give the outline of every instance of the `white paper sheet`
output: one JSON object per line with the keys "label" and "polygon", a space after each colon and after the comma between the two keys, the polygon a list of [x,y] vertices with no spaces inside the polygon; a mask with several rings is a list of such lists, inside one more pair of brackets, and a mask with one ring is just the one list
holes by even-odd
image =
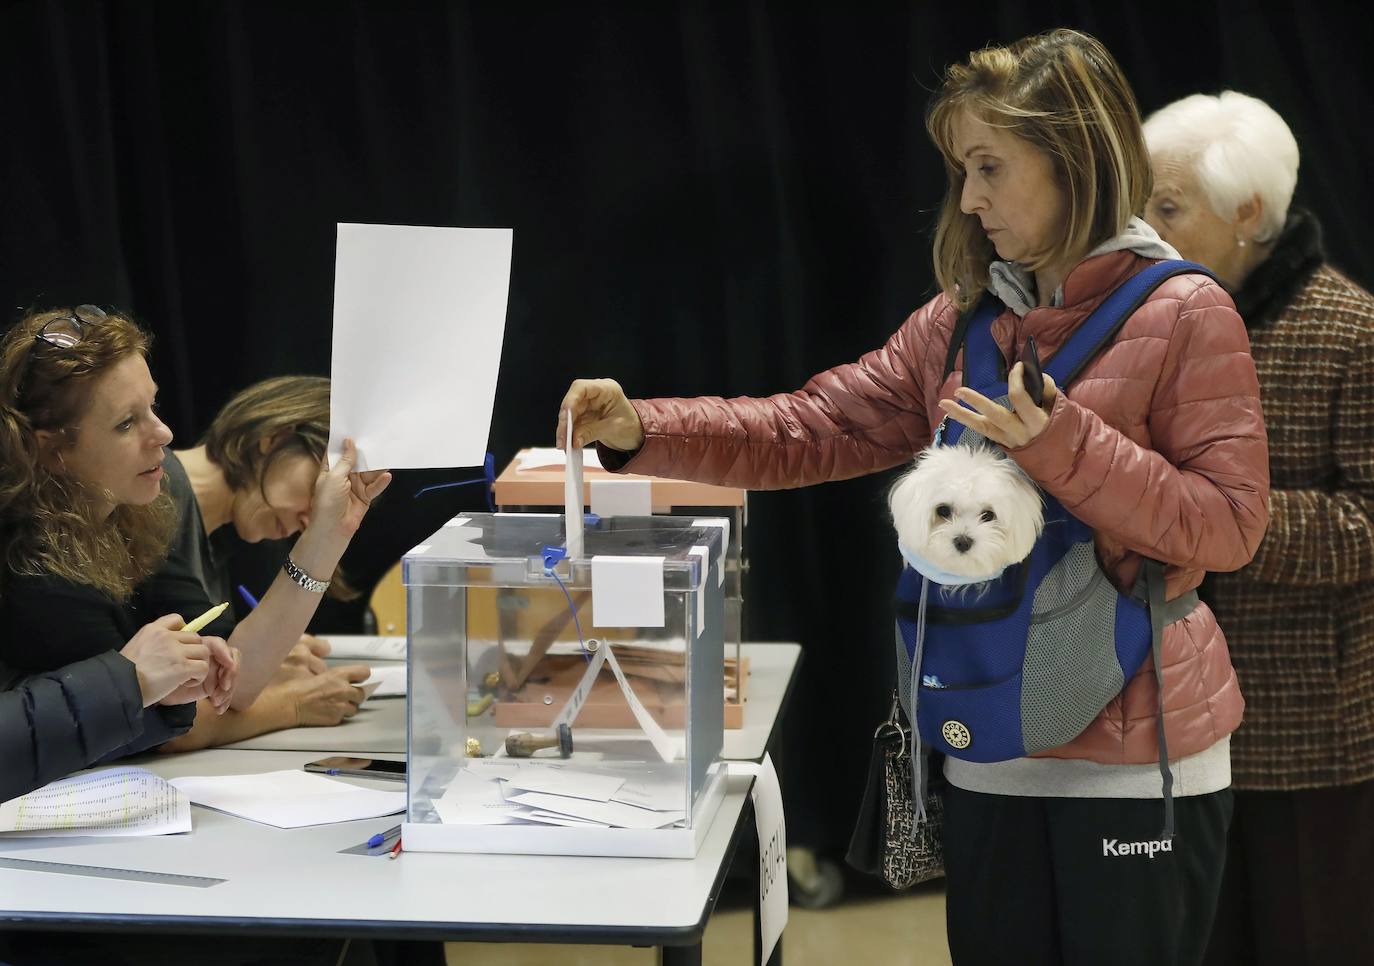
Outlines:
{"label": "white paper sheet", "polygon": [[403,812],[407,794],[403,791],[380,791],[297,770],[282,770],[274,772],[244,775],[183,777],[171,780],[193,803],[280,828],[295,828],[379,817]]}
{"label": "white paper sheet", "polygon": [[337,236],[329,456],[336,459],[345,435],[358,443],[358,470],[482,466],[486,452],[507,311],[513,232],[509,229],[340,224]]}
{"label": "white paper sheet", "polygon": [[624,783],[622,778],[564,768],[558,771],[548,770],[525,769],[506,779],[506,799],[511,801],[511,791],[516,790],[545,793],[565,797],[602,802],[610,801]]}
{"label": "white paper sheet", "polygon": [[567,427],[567,445],[564,481],[565,495],[565,544],[569,561],[581,559],[583,555],[583,493],[583,450],[572,447],[573,425],[571,410],[568,410],[565,422]]}
{"label": "white paper sheet", "polygon": [[590,511],[601,517],[630,516],[652,516],[652,485],[650,480],[618,479],[593,479],[590,483]]}
{"label": "white paper sheet", "polygon": [[404,660],[406,656],[406,636],[344,635],[328,634],[323,637],[332,646],[328,658],[351,660]]}
{"label": "white paper sheet", "polygon": [[729,768],[732,773],[753,775],[755,779],[751,790],[759,848],[760,928],[763,948],[760,962],[767,962],[787,923],[789,914],[788,883],[786,863],[786,830],[779,781],[770,756],[766,753],[761,763],[731,762]]}
{"label": "white paper sheet", "polygon": [[435,810],[445,824],[482,825],[494,825],[507,824],[520,818],[530,810],[524,806],[508,803],[503,795],[500,782],[473,774],[468,768],[458,772],[442,796],[433,802]]}
{"label": "white paper sheet", "polygon": [[0,804],[0,830],[5,837],[140,836],[183,833],[192,831],[189,800],[167,781],[141,768],[119,767],[71,777],[54,782],[18,798]]}
{"label": "white paper sheet", "polygon": [[686,795],[686,770],[680,773],[649,776],[627,780],[612,797],[612,801],[657,811],[681,811]]}
{"label": "white paper sheet", "polygon": [[406,665],[372,666],[370,677],[359,685],[371,698],[404,697],[407,692],[407,682]]}
{"label": "white paper sheet", "polygon": [[614,802],[603,802],[535,792],[522,792],[507,796],[507,801],[529,806],[535,809],[592,820],[616,827],[640,829],[655,829],[675,824],[685,819],[685,812],[654,811]]}
{"label": "white paper sheet", "polygon": [[[520,452],[517,457],[516,468],[517,472],[539,469],[562,468],[567,463],[565,451],[557,448],[530,448]],[[598,452],[594,447],[582,449],[584,466],[601,469]]]}
{"label": "white paper sheet", "polygon": [[592,558],[592,623],[594,627],[663,627],[665,623],[663,580],[664,557],[597,555]]}

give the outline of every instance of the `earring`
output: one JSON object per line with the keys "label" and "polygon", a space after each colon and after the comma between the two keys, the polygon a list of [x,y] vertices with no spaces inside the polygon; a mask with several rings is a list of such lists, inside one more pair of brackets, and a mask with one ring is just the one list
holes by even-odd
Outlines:
{"label": "earring", "polygon": [[1243,238],[1237,237],[1236,241],[1237,247],[1243,248],[1246,247],[1247,241]]}

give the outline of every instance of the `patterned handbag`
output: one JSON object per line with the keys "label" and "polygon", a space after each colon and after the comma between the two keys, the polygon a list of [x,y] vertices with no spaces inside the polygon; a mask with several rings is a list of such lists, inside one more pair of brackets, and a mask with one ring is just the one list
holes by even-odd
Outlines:
{"label": "patterned handbag", "polygon": [[937,792],[928,792],[925,804],[925,818],[917,825],[914,807],[910,729],[895,691],[890,716],[875,731],[869,775],[862,805],[846,859],[855,869],[880,876],[892,889],[903,889],[944,875],[942,842],[943,800]]}

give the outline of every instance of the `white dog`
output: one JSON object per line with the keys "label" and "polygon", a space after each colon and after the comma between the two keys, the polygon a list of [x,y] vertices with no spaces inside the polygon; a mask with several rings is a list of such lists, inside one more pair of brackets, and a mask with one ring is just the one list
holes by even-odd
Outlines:
{"label": "white dog", "polygon": [[913,468],[899,479],[890,492],[889,503],[900,546],[909,553],[918,555],[940,572],[960,578],[960,583],[971,584],[996,577],[1004,568],[1026,558],[1043,528],[1043,509],[1040,491],[1015,462],[994,446],[984,443],[976,445],[930,446],[919,455]]}

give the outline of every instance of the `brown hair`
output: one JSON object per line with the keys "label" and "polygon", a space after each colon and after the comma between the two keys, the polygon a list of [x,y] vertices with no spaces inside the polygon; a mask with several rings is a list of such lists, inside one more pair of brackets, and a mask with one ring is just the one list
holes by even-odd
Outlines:
{"label": "brown hair", "polygon": [[104,520],[94,516],[98,502],[81,482],[44,466],[38,435],[39,430],[56,431],[67,448],[76,442],[77,426],[90,404],[92,384],[111,368],[134,352],[147,358],[151,337],[126,315],[111,313],[98,323],[85,325],[80,342],[70,347],[52,346],[36,337],[49,321],[73,314],[68,309],[31,312],[0,338],[0,551],[4,565],[0,576],[49,574],[98,588],[118,600],[127,599],[136,584],[151,573],[163,557],[175,525],[175,507],[165,492],[147,506],[120,505]]}
{"label": "brown hair", "polygon": [[[218,413],[201,440],[208,458],[221,470],[229,487],[236,492],[255,486],[266,500],[265,485],[268,472],[279,459],[293,455],[309,457],[319,463],[325,458],[329,435],[330,407],[330,382],[328,378],[312,376],[279,376],[260,381],[237,393]],[[328,596],[342,600],[355,599],[360,593],[349,584],[341,568],[332,575]],[[264,454],[261,443],[266,439],[271,444]]]}
{"label": "brown hair", "polygon": [[[230,488],[239,491],[255,485],[261,492],[268,471],[277,460],[287,455],[303,455],[322,462],[328,444],[330,408],[330,383],[327,378],[308,376],[280,376],[261,381],[239,392],[220,410],[201,440],[208,457],[223,473]],[[272,442],[269,451],[263,454],[261,447],[263,439]]]}
{"label": "brown hair", "polygon": [[945,161],[948,185],[933,245],[935,276],[940,287],[961,310],[977,302],[988,285],[990,264],[998,256],[976,217],[960,210],[966,171],[952,144],[955,120],[965,111],[1028,142],[1047,154],[1069,201],[1066,222],[1058,243],[1027,267],[1033,270],[1057,262],[1076,263],[1096,246],[1122,232],[1130,218],[1143,210],[1152,190],[1152,174],[1136,100],[1119,66],[1098,39],[1074,30],[1060,29],[1023,39],[1005,47],[991,47],[972,52],[966,62],[948,67],[942,86],[927,111],[926,128]]}

